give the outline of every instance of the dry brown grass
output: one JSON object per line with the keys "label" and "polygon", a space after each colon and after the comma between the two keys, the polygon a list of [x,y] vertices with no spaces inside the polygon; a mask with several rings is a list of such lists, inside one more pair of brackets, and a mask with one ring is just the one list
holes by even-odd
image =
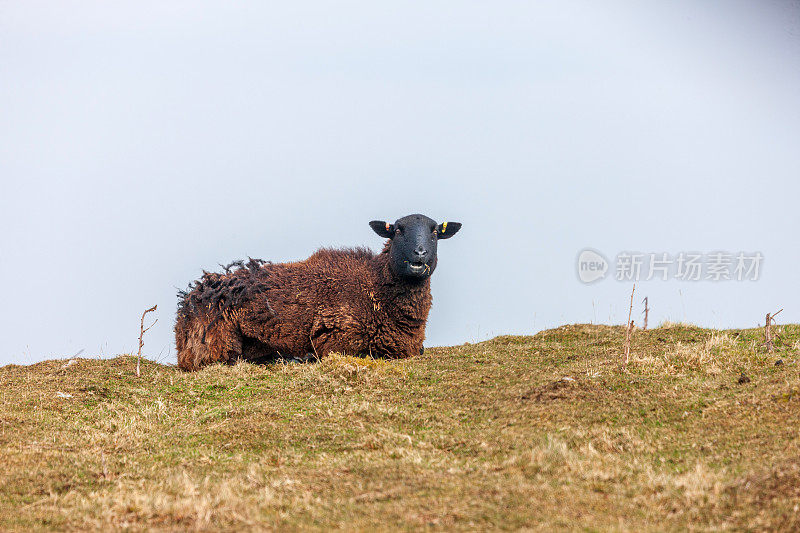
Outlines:
{"label": "dry brown grass", "polygon": [[[10,366],[0,369],[0,458],[0,530],[394,530],[398,529],[475,530],[495,529],[656,531],[769,529],[790,531],[800,529],[800,370],[797,365],[800,326],[785,326],[772,357],[759,346],[761,330],[715,332],[683,325],[634,332],[629,366],[619,365],[625,327],[575,325],[543,332],[533,337],[501,337],[479,344],[433,349],[409,361],[392,361],[337,356],[316,364],[214,367],[189,375],[172,367],[146,363],[139,379],[134,376],[136,359],[49,361],[28,367]],[[752,381],[738,384],[742,372]]]}

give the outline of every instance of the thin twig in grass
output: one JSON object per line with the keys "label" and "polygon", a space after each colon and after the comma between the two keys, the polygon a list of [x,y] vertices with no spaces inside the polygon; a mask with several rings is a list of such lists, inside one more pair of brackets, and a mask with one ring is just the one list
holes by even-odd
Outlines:
{"label": "thin twig in grass", "polygon": [[158,319],[155,319],[153,323],[145,329],[144,324],[144,320],[147,313],[151,312],[155,312],[157,309],[157,305],[154,306],[144,311],[141,318],[140,326],[140,330],[139,343],[137,357],[136,376],[139,377],[140,375],[140,364],[141,354],[143,346],[143,335],[156,324]]}
{"label": "thin twig in grass", "polygon": [[309,338],[312,348],[316,361],[317,362],[319,363],[320,362],[320,358],[315,347],[312,337],[309,334]]}
{"label": "thin twig in grass", "polygon": [[783,311],[783,308],[775,313],[767,313],[765,321],[765,333],[764,331],[765,339],[764,346],[766,346],[769,353],[773,353],[774,349],[774,340],[775,338],[772,334],[771,327],[773,323],[775,318],[779,313]]}
{"label": "thin twig in grass", "polygon": [[631,336],[633,328],[633,322],[631,319],[632,311],[635,289],[635,282],[632,289],[629,311],[629,314],[626,327],[626,337],[624,347],[624,364],[627,366],[629,362],[630,352],[630,346]]}

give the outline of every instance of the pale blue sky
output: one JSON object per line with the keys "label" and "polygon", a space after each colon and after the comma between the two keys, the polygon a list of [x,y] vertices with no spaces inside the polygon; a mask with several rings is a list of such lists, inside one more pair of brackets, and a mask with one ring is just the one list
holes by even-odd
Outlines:
{"label": "pale blue sky", "polygon": [[765,257],[762,279],[747,283],[655,281],[640,284],[639,294],[651,297],[652,321],[683,320],[714,327],[756,326],[767,311],[786,308],[780,320],[800,322],[798,210],[800,159],[800,4],[795,1],[685,1],[656,3],[600,2],[12,2],[0,1],[0,279],[4,280],[0,364],[69,356],[108,356],[135,350],[141,310],[158,303],[158,324],[147,334],[145,352],[153,358],[174,362],[172,334],[177,289],[217,264],[249,256],[279,261],[304,258],[321,245],[381,245],[366,223],[416,212],[465,224],[458,236],[441,244],[428,333],[429,345],[471,342],[504,333],[525,333],[573,322],[625,322],[631,285],[610,279],[586,286],[576,279],[577,252],[589,246],[613,257],[619,252],[760,251]]}

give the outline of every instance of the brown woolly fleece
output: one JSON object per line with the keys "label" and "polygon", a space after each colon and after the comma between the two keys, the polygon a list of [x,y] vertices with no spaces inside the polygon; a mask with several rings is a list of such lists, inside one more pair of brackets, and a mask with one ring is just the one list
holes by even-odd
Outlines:
{"label": "brown woolly fleece", "polygon": [[181,295],[175,328],[179,367],[185,370],[195,370],[213,363],[231,364],[238,360],[263,361],[281,357],[323,357],[332,352],[402,358],[422,353],[425,326],[432,300],[429,277],[419,282],[409,282],[394,276],[389,263],[390,240],[379,255],[363,248],[337,250],[321,249],[304,261],[276,264],[255,260],[226,267],[226,273],[206,273]]}

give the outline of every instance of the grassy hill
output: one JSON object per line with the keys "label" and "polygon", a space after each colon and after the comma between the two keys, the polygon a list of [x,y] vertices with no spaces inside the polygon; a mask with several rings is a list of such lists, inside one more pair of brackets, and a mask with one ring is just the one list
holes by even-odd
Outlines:
{"label": "grassy hill", "polygon": [[623,327],[576,325],[543,332],[533,337],[500,337],[483,343],[433,349],[409,361],[391,361],[334,356],[318,364],[214,367],[190,375],[170,366],[144,363],[140,379],[134,376],[135,359],[55,361],[0,368],[0,529],[252,530],[273,529],[564,529],[613,530],[800,529],[800,326],[784,326],[775,354],[765,354],[760,330],[714,331],[679,325],[635,332],[630,365],[621,368]]}

